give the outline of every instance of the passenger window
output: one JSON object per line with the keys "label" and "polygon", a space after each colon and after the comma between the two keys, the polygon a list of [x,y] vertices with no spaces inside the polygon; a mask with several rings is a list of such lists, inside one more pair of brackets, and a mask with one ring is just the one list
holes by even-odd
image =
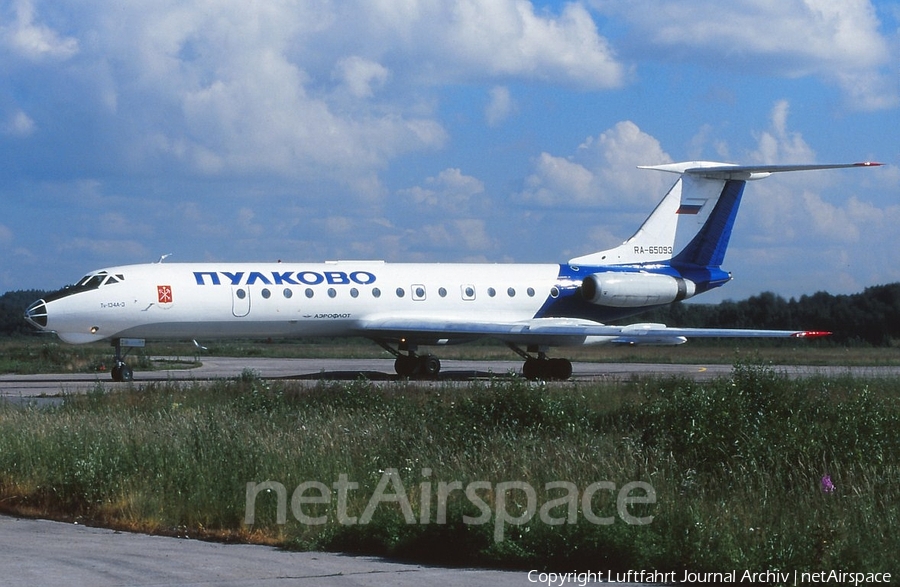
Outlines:
{"label": "passenger window", "polygon": [[412,295],[413,299],[417,301],[421,301],[425,300],[426,296],[426,291],[424,285],[413,285],[411,287]]}
{"label": "passenger window", "polygon": [[378,298],[380,298],[381,294],[381,290],[378,288],[376,287],[372,289],[372,291],[373,297]]}
{"label": "passenger window", "polygon": [[398,298],[403,298],[405,295],[405,290],[402,288],[398,287],[396,290],[396,294]]}
{"label": "passenger window", "polygon": [[507,291],[509,297],[515,297],[516,293],[516,291],[513,287],[509,287]]}
{"label": "passenger window", "polygon": [[526,292],[529,297],[534,297],[535,295],[535,291],[533,287],[528,287],[530,288],[527,288]]}
{"label": "passenger window", "polygon": [[265,299],[269,299],[271,295],[270,289],[264,288],[261,292],[263,298]]}
{"label": "passenger window", "polygon": [[305,292],[305,296],[308,298],[313,298],[314,294],[314,290],[311,288],[306,288]]}
{"label": "passenger window", "polygon": [[462,299],[469,301],[474,300],[476,296],[476,291],[473,285],[463,285],[461,287]]}
{"label": "passenger window", "polygon": [[495,288],[491,287],[489,287],[487,291],[488,295],[491,297],[495,297],[496,293],[496,292]]}

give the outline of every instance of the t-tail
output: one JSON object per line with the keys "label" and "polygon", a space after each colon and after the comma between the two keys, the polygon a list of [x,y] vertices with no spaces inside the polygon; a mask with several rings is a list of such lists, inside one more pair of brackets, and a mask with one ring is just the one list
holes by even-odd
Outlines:
{"label": "t-tail", "polygon": [[677,173],[680,177],[635,234],[618,247],[570,259],[569,264],[582,266],[631,265],[636,266],[670,262],[676,265],[720,268],[723,261],[746,182],[763,178],[778,172],[879,166],[883,164],[870,162],[845,164],[803,165],[772,165],[746,166],[704,161],[692,161],[652,166],[643,166],[639,168]]}
{"label": "t-tail", "polygon": [[[616,282],[634,292],[637,277],[623,274],[637,272],[644,274],[639,281],[654,291],[658,288],[650,285],[654,280],[663,282],[663,275],[668,274],[664,284],[666,290],[673,288],[674,296],[660,296],[658,302],[676,301],[724,284],[730,280],[730,275],[721,269],[747,180],[761,179],[778,172],[878,166],[882,164],[869,162],[847,164],[742,166],[715,162],[693,161],[640,167],[679,174],[677,181],[633,236],[617,247],[571,259],[569,265],[585,267],[604,267],[607,271],[618,274],[587,284],[585,295],[601,296],[608,286],[612,292]],[[651,305],[655,298],[638,294],[622,297],[622,305],[643,305],[642,299]]]}

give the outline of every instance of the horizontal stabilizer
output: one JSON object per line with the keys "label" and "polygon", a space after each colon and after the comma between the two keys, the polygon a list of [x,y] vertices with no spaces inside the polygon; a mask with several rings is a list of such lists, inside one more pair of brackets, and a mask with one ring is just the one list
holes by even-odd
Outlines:
{"label": "horizontal stabilizer", "polygon": [[805,171],[859,167],[874,167],[884,165],[876,162],[864,162],[844,164],[815,164],[793,165],[760,165],[746,166],[706,162],[684,162],[652,166],[642,166],[638,168],[664,171],[701,177],[708,179],[731,180],[750,180],[763,179],[773,173],[795,171]]}

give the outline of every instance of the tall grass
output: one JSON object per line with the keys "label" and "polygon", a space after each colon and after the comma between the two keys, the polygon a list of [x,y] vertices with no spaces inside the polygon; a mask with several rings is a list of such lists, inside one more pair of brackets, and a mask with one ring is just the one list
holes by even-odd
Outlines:
{"label": "tall grass", "polygon": [[[73,517],[107,525],[183,535],[268,542],[301,549],[324,549],[383,554],[433,562],[503,566],[720,571],[736,568],[817,570],[835,568],[889,571],[900,546],[900,461],[898,380],[824,379],[789,381],[765,367],[738,364],[729,378],[704,383],[675,379],[552,387],[515,380],[429,387],[398,383],[379,387],[363,380],[306,388],[294,382],[265,382],[248,371],[236,380],[210,384],[162,383],[111,394],[100,387],[85,396],[70,396],[57,408],[0,406],[0,503],[5,510]],[[629,514],[652,517],[652,523],[631,526],[618,515],[615,491],[597,491],[590,505],[594,513],[615,519],[606,526],[589,521],[579,499],[574,523],[548,524],[535,514],[527,523],[503,525],[503,540],[496,540],[499,482],[524,482],[534,488],[539,506],[563,495],[548,482],[569,481],[581,492],[597,481],[611,481],[617,490],[629,482],[644,481],[656,491],[655,503],[630,505]],[[390,471],[396,471],[416,520],[409,524],[399,503],[380,503],[368,523],[342,524],[337,518],[335,486],[342,477],[360,486],[347,495],[346,514],[359,519]],[[293,489],[313,480],[332,490],[327,504],[304,504],[300,509],[310,517],[325,516],[326,524],[301,524],[290,507]],[[460,490],[448,494],[444,523],[438,522],[437,489],[440,483],[488,483],[478,494],[491,511],[484,524],[464,523],[483,512]],[[287,491],[287,519],[278,520],[278,490],[260,492],[255,498],[255,523],[245,524],[247,483],[279,482]],[[511,490],[505,506],[512,517],[522,514],[526,495]],[[550,510],[556,520],[568,517],[565,503]],[[835,490],[822,490],[826,474]],[[384,494],[400,502],[390,486]]]}

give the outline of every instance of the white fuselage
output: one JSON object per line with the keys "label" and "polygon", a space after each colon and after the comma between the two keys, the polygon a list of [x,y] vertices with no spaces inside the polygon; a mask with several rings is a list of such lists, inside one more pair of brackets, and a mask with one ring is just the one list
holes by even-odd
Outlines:
{"label": "white fuselage", "polygon": [[149,264],[108,268],[94,275],[106,273],[105,283],[47,301],[49,321],[45,329],[55,331],[66,342],[81,343],[114,338],[186,339],[199,338],[353,335],[362,320],[376,320],[380,316],[426,317],[430,320],[469,318],[506,322],[532,319],[550,298],[581,285],[559,278],[560,265],[424,264],[390,264],[378,261],[343,261],[322,263],[239,263]]}

